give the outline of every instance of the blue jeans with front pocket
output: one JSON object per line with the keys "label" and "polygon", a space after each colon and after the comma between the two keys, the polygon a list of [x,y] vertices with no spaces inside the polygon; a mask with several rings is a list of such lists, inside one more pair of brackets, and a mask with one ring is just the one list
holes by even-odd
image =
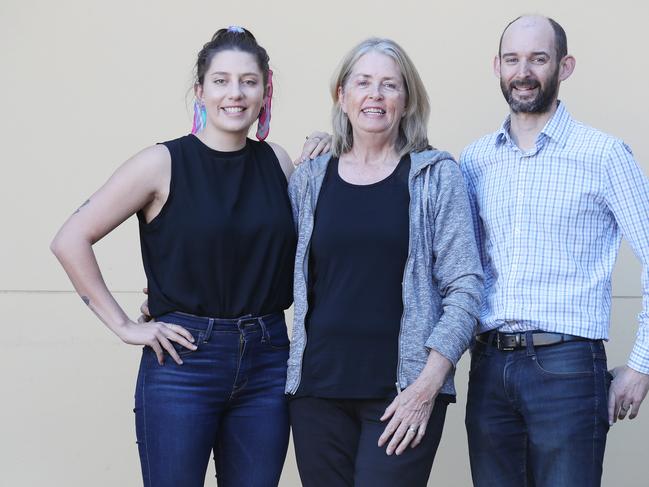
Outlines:
{"label": "blue jeans with front pocket", "polygon": [[278,484],[288,446],[289,428],[287,401],[284,394],[289,342],[283,313],[230,320],[211,319],[178,313],[163,315],[157,320],[184,326],[194,337],[197,350],[192,351],[174,343],[184,363],[179,366],[167,355],[163,366],[159,365],[152,349],[145,347],[142,355],[135,396],[136,431],[143,477],[145,487],[203,487],[209,458],[213,451],[219,487],[273,487]]}
{"label": "blue jeans with front pocket", "polygon": [[511,351],[500,351],[496,347],[476,342],[472,351],[466,419],[473,484],[477,487],[596,487],[601,485],[602,465],[608,428],[607,397],[611,378],[607,371],[606,353],[602,341],[573,341],[539,348],[529,344],[526,349]]}

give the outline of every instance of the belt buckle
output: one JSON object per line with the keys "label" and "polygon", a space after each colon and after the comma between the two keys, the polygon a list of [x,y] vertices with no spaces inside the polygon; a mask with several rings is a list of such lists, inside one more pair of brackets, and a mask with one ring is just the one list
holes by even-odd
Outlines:
{"label": "belt buckle", "polygon": [[506,346],[501,340],[501,336],[506,336],[505,334],[497,333],[497,348],[502,351],[512,351],[517,349],[521,344],[521,338],[520,333],[514,334],[514,345]]}

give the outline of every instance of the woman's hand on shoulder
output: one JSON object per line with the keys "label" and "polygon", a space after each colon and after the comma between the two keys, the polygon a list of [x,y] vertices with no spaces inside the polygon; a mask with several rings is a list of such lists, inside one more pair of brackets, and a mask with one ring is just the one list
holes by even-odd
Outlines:
{"label": "woman's hand on shoulder", "polygon": [[314,131],[307,137],[303,146],[302,152],[294,162],[295,166],[307,161],[309,159],[313,159],[320,155],[330,151],[332,146],[332,137],[328,132]]}
{"label": "woman's hand on shoulder", "polygon": [[271,142],[268,143],[274,151],[286,176],[288,181],[295,168],[300,164],[316,157],[331,150],[332,136],[325,132],[315,131],[308,136],[303,146],[302,152],[295,161],[291,161],[290,157],[286,151],[279,145]]}

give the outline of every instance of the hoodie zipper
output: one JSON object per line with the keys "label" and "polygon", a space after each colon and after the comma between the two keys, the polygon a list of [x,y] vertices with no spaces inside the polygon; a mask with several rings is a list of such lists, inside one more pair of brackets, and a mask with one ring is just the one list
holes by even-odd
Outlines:
{"label": "hoodie zipper", "polygon": [[[411,263],[411,254],[413,238],[412,231],[412,224],[409,224],[409,233],[408,252],[406,262],[404,266],[404,272],[402,282],[402,298],[404,309],[400,322],[398,338],[398,351],[396,377],[395,385],[398,395],[402,391],[400,383],[402,364],[401,346],[402,342],[403,324],[405,320],[406,310],[406,285],[407,281],[406,276],[409,267]],[[414,186],[414,180],[427,165],[419,169],[408,180],[410,197],[409,208],[409,219],[413,212],[413,203],[411,186]]]}

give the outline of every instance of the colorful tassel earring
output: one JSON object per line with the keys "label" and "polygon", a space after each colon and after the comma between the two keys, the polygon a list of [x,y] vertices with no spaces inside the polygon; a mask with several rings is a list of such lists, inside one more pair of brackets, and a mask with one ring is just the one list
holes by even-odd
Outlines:
{"label": "colorful tassel earring", "polygon": [[195,134],[200,131],[205,127],[206,123],[206,110],[205,105],[197,100],[194,100],[194,113],[192,130],[191,134]]}
{"label": "colorful tassel earring", "polygon": [[269,133],[270,129],[271,111],[271,107],[273,88],[272,80],[273,72],[269,68],[268,75],[268,81],[266,93],[260,113],[258,121],[258,126],[256,134],[257,139],[261,141],[265,140]]}

